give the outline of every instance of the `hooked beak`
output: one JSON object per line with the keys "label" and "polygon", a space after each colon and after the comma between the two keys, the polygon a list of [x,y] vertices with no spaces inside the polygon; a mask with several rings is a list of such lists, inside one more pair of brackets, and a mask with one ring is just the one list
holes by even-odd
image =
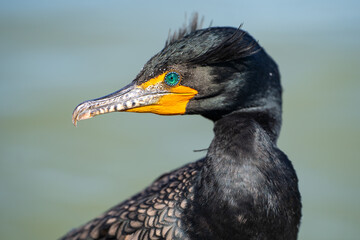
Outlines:
{"label": "hooked beak", "polygon": [[75,126],[77,125],[77,121],[91,118],[95,116],[107,113],[127,111],[130,112],[148,112],[163,115],[169,115],[184,114],[186,110],[186,106],[190,99],[192,99],[198,92],[194,89],[180,85],[172,87],[166,86],[163,81],[166,72],[140,85],[136,85],[136,83],[132,83],[121,89],[115,92],[100,98],[86,101],[78,105],[73,112],[72,121]]}
{"label": "hooked beak", "polygon": [[[141,89],[137,88],[132,84],[131,84],[113,93],[100,98],[95,99],[86,101],[80,104],[74,109],[72,117],[72,121],[75,126],[77,125],[77,121],[91,118],[97,115],[118,111],[123,111],[131,107],[135,107],[136,105],[140,105],[143,99],[134,98],[135,95],[140,95]],[[147,97],[145,97],[149,103],[152,100]]]}

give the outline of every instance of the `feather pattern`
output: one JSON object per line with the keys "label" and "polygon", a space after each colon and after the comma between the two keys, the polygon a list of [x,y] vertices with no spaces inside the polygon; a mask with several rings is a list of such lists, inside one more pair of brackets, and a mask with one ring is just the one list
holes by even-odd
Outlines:
{"label": "feather pattern", "polygon": [[183,224],[182,216],[185,209],[194,198],[194,190],[193,183],[203,163],[203,159],[197,162],[188,164],[172,172],[163,175],[142,192],[112,208],[100,216],[81,227],[69,232],[62,240],[80,240],[103,239],[133,240],[160,239],[187,239],[186,233],[183,230]]}

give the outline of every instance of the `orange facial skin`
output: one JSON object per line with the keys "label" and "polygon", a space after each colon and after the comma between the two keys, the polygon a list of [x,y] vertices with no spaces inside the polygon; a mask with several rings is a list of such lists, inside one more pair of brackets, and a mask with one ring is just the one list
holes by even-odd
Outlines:
{"label": "orange facial skin", "polygon": [[190,99],[192,99],[198,92],[198,91],[189,87],[184,86],[180,85],[180,83],[175,86],[171,87],[167,86],[164,82],[164,78],[169,71],[155,77],[140,85],[139,87],[143,88],[144,90],[149,87],[161,86],[163,89],[167,89],[160,95],[159,93],[159,99],[157,102],[150,105],[142,106],[134,108],[128,109],[125,111],[130,112],[142,112],[153,113],[163,115],[171,115],[184,114],[186,110],[186,107]]}

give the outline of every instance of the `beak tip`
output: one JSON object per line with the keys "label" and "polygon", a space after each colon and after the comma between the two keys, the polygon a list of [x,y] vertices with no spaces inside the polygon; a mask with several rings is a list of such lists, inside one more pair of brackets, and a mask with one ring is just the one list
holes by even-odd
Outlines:
{"label": "beak tip", "polygon": [[98,114],[94,114],[90,111],[84,110],[80,111],[74,111],[72,119],[72,122],[75,127],[77,127],[77,125],[78,121],[87,119],[91,118],[96,115]]}
{"label": "beak tip", "polygon": [[72,122],[75,127],[77,127],[77,122],[84,119],[90,118],[91,114],[90,113],[86,107],[86,102],[79,104],[74,110],[72,116]]}
{"label": "beak tip", "polygon": [[75,127],[77,126],[78,116],[78,111],[77,113],[76,108],[73,112],[72,117],[72,122]]}
{"label": "beak tip", "polygon": [[77,115],[73,114],[72,118],[72,122],[75,127],[77,127],[77,123],[78,119],[77,120]]}

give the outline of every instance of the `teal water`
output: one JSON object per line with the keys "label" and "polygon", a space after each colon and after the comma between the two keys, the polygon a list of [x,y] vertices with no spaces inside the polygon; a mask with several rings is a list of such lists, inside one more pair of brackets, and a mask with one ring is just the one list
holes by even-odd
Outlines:
{"label": "teal water", "polygon": [[278,145],[291,159],[298,173],[303,201],[303,216],[299,239],[360,239],[360,192],[359,188],[360,150],[360,80],[360,25],[359,4],[355,1],[302,1],[298,3],[283,1],[259,1],[252,3],[245,1],[196,1],[169,2],[71,1],[0,1],[0,239],[55,239],[70,229],[96,216],[105,210],[142,189],[160,174],[202,157],[205,153],[192,151],[207,148],[212,138],[212,122],[197,116],[164,117],[148,114],[115,113],[80,122],[76,129],[71,122],[72,109],[81,101],[101,96],[116,90],[130,82],[149,58],[163,47],[169,28],[175,29],[183,24],[185,12],[190,13],[196,10],[206,17],[205,24],[237,26],[244,22],[244,28],[250,32],[279,64],[284,88],[284,105],[283,126]]}

